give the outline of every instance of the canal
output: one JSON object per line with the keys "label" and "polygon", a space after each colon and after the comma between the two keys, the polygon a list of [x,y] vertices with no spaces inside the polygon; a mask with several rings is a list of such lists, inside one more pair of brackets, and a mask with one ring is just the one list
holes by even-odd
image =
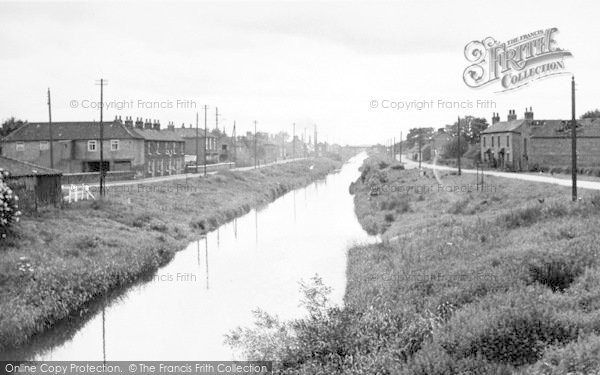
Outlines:
{"label": "canal", "polygon": [[360,176],[358,169],[366,155],[361,153],[345,164],[340,171],[308,186],[288,193],[266,206],[253,210],[190,244],[176,255],[172,261],[146,280],[99,301],[82,317],[62,323],[31,341],[30,345],[7,356],[12,360],[166,360],[230,360],[233,354],[230,348],[223,344],[224,334],[238,326],[249,326],[253,321],[252,310],[260,308],[283,319],[301,317],[299,282],[318,274],[327,286],[333,287],[332,300],[341,304],[345,290],[346,252],[353,244],[374,240],[361,229],[353,211],[353,198],[349,193],[349,184]]}

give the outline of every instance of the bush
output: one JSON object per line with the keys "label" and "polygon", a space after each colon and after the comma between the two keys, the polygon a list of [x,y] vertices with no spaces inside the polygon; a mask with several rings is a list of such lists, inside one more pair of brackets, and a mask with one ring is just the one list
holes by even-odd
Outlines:
{"label": "bush", "polygon": [[20,220],[21,213],[18,209],[18,197],[7,184],[5,180],[9,175],[7,171],[0,169],[0,238],[4,239],[10,234],[12,226]]}
{"label": "bush", "polygon": [[528,261],[528,269],[529,275],[533,281],[537,282],[550,288],[554,291],[563,291],[570,286],[573,282],[583,271],[583,266],[576,261],[578,260],[558,253],[544,253]]}
{"label": "bush", "polygon": [[531,374],[550,375],[585,374],[592,374],[600,372],[600,336],[592,335],[587,337],[582,338],[563,347],[555,347],[548,350],[539,362],[535,364],[530,372]]}
{"label": "bush", "polygon": [[556,313],[551,305],[542,303],[537,294],[522,293],[518,294],[496,294],[479,303],[470,305],[459,311],[441,331],[437,339],[441,346],[455,359],[461,359],[481,355],[488,361],[516,366],[535,363],[541,356],[546,345],[564,344],[573,340],[577,337],[577,328],[575,324],[560,316]]}
{"label": "bush", "polygon": [[534,206],[529,206],[527,207],[514,209],[503,215],[499,219],[501,224],[502,224],[508,229],[512,229],[520,227],[528,226],[532,224],[538,220],[542,215],[542,205],[536,205]]}

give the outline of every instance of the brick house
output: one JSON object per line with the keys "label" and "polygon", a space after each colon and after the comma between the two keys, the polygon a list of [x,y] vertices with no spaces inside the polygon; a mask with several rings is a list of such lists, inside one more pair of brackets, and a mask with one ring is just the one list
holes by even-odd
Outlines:
{"label": "brick house", "polygon": [[[571,162],[571,128],[569,120],[534,120],[532,109],[526,109],[524,119],[517,119],[515,111],[510,109],[507,121],[499,121],[499,115],[495,112],[492,118],[492,125],[481,134],[481,156],[483,161],[492,167],[521,171],[526,171],[540,167],[569,166]],[[583,119],[577,121],[576,129],[577,133],[577,152],[578,166],[585,167],[600,166],[600,119]]]}
{"label": "brick house", "polygon": [[[115,171],[133,171],[136,177],[149,177],[183,172],[183,153],[171,151],[183,149],[183,140],[177,137],[167,137],[160,135],[160,122],[138,119],[135,124],[130,117],[123,123],[119,117],[111,122],[105,122],[103,133],[104,170],[108,172]],[[54,122],[52,126],[52,147],[54,168],[65,173],[75,173],[96,172],[100,171],[100,122]],[[50,168],[50,139],[49,124],[45,123],[26,123],[3,139],[2,155],[8,157]],[[160,165],[176,165],[175,169],[162,167],[159,172],[157,159],[165,160]],[[152,147],[162,153],[147,153]]]}
{"label": "brick house", "polygon": [[494,113],[492,119],[492,125],[481,133],[481,160],[491,167],[513,170],[528,170],[528,147],[529,139],[526,135],[527,131],[527,122],[533,120],[533,112],[526,110],[524,119],[518,119],[514,110],[510,110],[506,121],[500,121],[499,114]]}
{"label": "brick house", "polygon": [[197,133],[195,128],[191,124],[186,128],[184,123],[180,128],[176,128],[174,125],[170,124],[165,132],[171,132],[184,141],[184,150],[186,163],[194,163],[196,160],[196,151],[198,151],[199,163],[204,163],[204,143],[206,143],[206,154],[207,163],[219,163],[219,151],[217,148],[217,144],[216,137],[209,133],[207,138],[205,137],[203,128],[199,128]]}

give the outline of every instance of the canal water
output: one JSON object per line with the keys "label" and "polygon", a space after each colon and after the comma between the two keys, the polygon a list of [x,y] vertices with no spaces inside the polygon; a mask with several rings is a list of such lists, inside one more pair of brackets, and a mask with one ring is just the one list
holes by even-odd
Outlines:
{"label": "canal water", "polygon": [[353,244],[374,241],[361,228],[354,214],[352,197],[349,193],[349,184],[360,176],[358,169],[366,155],[361,153],[344,165],[340,171],[308,186],[288,193],[268,205],[250,212],[191,243],[152,277],[100,302],[86,316],[59,325],[33,341],[30,346],[8,356],[13,360],[156,360],[229,360],[234,358],[231,349],[223,343],[224,335],[237,326],[250,326],[253,321],[252,311],[258,307],[283,319],[300,317],[304,312],[300,305],[299,282],[318,274],[333,291],[331,296],[334,302],[341,304],[345,289],[346,252]]}

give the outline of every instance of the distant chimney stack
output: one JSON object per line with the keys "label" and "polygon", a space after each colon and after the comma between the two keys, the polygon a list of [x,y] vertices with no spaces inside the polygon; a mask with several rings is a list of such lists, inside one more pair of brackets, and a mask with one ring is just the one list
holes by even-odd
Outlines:
{"label": "distant chimney stack", "polygon": [[532,112],[532,107],[530,107],[528,112],[527,108],[525,108],[525,112],[524,117],[526,120],[533,121],[534,117],[533,110]]}
{"label": "distant chimney stack", "polygon": [[127,117],[126,115],[125,125],[131,127],[133,126],[133,122],[131,116]]}
{"label": "distant chimney stack", "polygon": [[150,119],[146,119],[144,125],[144,129],[152,129],[153,125]]}
{"label": "distant chimney stack", "polygon": [[500,118],[499,113],[495,113],[494,111],[492,118],[492,125],[495,124],[500,121]]}
{"label": "distant chimney stack", "polygon": [[509,113],[507,119],[509,121],[513,121],[517,119],[516,112],[514,109],[513,110],[509,110]]}
{"label": "distant chimney stack", "polygon": [[153,129],[156,130],[160,130],[160,122],[158,120],[154,120],[153,125]]}
{"label": "distant chimney stack", "polygon": [[142,119],[143,118],[136,118],[135,127],[139,129],[143,129],[144,127],[144,123]]}
{"label": "distant chimney stack", "polygon": [[175,127],[173,122],[169,122],[168,127],[167,126],[168,130],[169,130],[173,131]]}

